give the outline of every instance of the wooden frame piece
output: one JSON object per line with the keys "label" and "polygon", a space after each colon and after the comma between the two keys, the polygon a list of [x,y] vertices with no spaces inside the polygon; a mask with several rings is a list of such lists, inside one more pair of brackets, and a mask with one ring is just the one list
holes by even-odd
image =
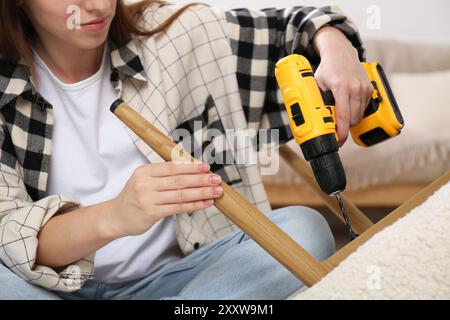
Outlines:
{"label": "wooden frame piece", "polygon": [[[324,204],[336,215],[339,220],[344,221],[341,211],[335,198],[327,195],[321,190],[314,177],[309,164],[287,145],[282,145],[279,149],[280,154],[297,174],[306,182],[323,201]],[[373,225],[372,221],[350,201],[347,198],[344,193],[341,196],[344,202],[346,212],[354,230],[359,234],[362,233]]]}
{"label": "wooden frame piece", "polygon": [[[435,178],[428,182],[404,182],[370,186],[365,188],[354,190],[345,190],[346,199],[352,202],[359,208],[384,208],[393,210],[408,200],[413,196],[418,193],[434,180]],[[270,204],[276,208],[300,204],[309,207],[323,207],[325,206],[321,197],[304,181],[298,182],[272,182],[267,176],[263,176],[263,182]],[[364,213],[370,218],[372,217],[363,210]]]}
{"label": "wooden frame piece", "polygon": [[[221,184],[224,190],[223,196],[215,200],[215,206],[242,230],[307,286],[311,286],[317,282],[335,267],[359,246],[369,239],[372,235],[391,224],[404,215],[412,208],[425,200],[427,196],[450,179],[450,171],[412,199],[381,221],[374,225],[356,208],[352,208],[351,204],[347,202],[350,209],[351,217],[357,221],[357,231],[367,230],[356,239],[340,250],[327,260],[323,262],[318,261],[277,226],[261,212],[230,186],[223,182]],[[192,157],[159,130],[123,101],[118,100],[111,106],[111,111],[156,152],[166,161],[195,161]],[[294,158],[288,161],[296,161]]]}

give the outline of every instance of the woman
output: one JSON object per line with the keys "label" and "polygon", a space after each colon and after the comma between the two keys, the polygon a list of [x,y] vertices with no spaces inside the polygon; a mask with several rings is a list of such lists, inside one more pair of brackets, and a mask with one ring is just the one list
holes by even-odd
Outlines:
{"label": "woman", "polygon": [[28,0],[18,1],[0,0],[0,79],[1,141],[0,260],[0,298],[131,299],[284,299],[303,285],[213,207],[213,200],[221,195],[220,180],[233,186],[318,259],[325,259],[333,253],[334,241],[327,223],[319,214],[306,207],[289,207],[271,211],[255,165],[232,163],[165,163],[107,110],[112,102],[121,97],[168,135],[178,129],[187,130],[191,138],[198,139],[194,121],[200,121],[202,129],[216,129],[220,133],[213,141],[199,143],[218,152],[229,146],[224,138],[226,129],[278,129],[281,144],[292,138],[273,74],[274,62],[292,52],[304,54],[317,67],[316,76],[321,89],[331,90],[336,97],[339,141],[343,145],[350,127],[360,120],[372,89],[359,62],[364,57],[360,38],[346,17],[330,8],[299,7],[282,10],[269,9],[261,11],[243,9],[228,11],[202,5],[181,7],[151,0],[128,6],[120,0]]}

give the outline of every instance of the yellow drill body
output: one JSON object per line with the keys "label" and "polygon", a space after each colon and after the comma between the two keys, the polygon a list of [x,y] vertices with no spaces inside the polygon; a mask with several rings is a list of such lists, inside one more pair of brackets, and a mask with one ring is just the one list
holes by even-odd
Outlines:
{"label": "yellow drill body", "polygon": [[[289,117],[291,130],[296,141],[301,147],[304,157],[311,165],[317,181],[322,190],[328,194],[335,194],[345,189],[346,183],[345,173],[340,159],[338,155],[338,149],[336,129],[335,103],[331,92],[322,92],[317,83],[310,63],[304,56],[293,54],[282,59],[276,64],[275,75],[282,94]],[[374,88],[373,95],[360,123],[350,129],[351,136],[358,145],[369,146],[383,141],[399,134],[404,125],[402,117],[383,70],[379,63],[361,63]]]}
{"label": "yellow drill body", "polygon": [[[277,81],[282,93],[287,111],[291,120],[290,124],[294,137],[299,145],[316,137],[332,133],[336,135],[336,124],[334,99],[325,99],[314,77],[312,68],[308,60],[300,55],[294,54],[281,59],[276,65],[275,73]],[[403,127],[403,120],[382,68],[377,62],[371,63],[361,63],[375,88],[371,101],[361,122],[350,129],[351,136],[358,145],[367,146],[383,141],[391,137],[398,135]]]}
{"label": "yellow drill body", "polygon": [[[280,60],[276,66],[275,73],[277,81],[282,93],[287,111],[290,119],[290,127],[297,143],[301,145],[306,141],[325,134],[336,134],[335,119],[329,122],[329,117],[333,117],[334,111],[326,107],[317,83],[314,77],[312,68],[307,59],[300,55],[290,55]],[[328,123],[324,121],[323,118],[328,119]]]}

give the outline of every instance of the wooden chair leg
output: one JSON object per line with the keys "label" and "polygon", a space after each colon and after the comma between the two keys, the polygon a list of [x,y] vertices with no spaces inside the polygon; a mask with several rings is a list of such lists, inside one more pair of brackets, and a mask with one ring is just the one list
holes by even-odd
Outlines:
{"label": "wooden chair leg", "polygon": [[[336,215],[338,219],[344,222],[344,220],[336,199],[327,195],[321,190],[314,177],[309,164],[287,145],[280,146],[279,151],[281,156],[296,173],[312,188],[323,201],[326,206]],[[372,221],[360,210],[359,210],[355,204],[346,198],[344,194],[342,196],[348,217],[353,228],[357,233],[361,234],[373,225]]]}
{"label": "wooden chair leg", "polygon": [[[307,286],[310,286],[319,281],[327,272],[324,265],[308,252],[268,218],[268,217],[233,188],[222,181],[223,195],[215,200],[215,206],[236,225],[278,261]],[[118,101],[112,110],[116,116],[120,119],[146,143],[166,161],[194,161],[190,154],[178,146],[168,137],[125,103]]]}

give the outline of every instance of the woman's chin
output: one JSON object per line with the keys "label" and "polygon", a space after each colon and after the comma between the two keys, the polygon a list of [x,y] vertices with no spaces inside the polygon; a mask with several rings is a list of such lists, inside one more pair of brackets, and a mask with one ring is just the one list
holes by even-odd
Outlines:
{"label": "woman's chin", "polygon": [[73,44],[76,48],[84,50],[91,50],[96,49],[101,46],[106,42],[107,36],[108,35],[104,35],[100,37],[92,37],[80,39],[80,40]]}

